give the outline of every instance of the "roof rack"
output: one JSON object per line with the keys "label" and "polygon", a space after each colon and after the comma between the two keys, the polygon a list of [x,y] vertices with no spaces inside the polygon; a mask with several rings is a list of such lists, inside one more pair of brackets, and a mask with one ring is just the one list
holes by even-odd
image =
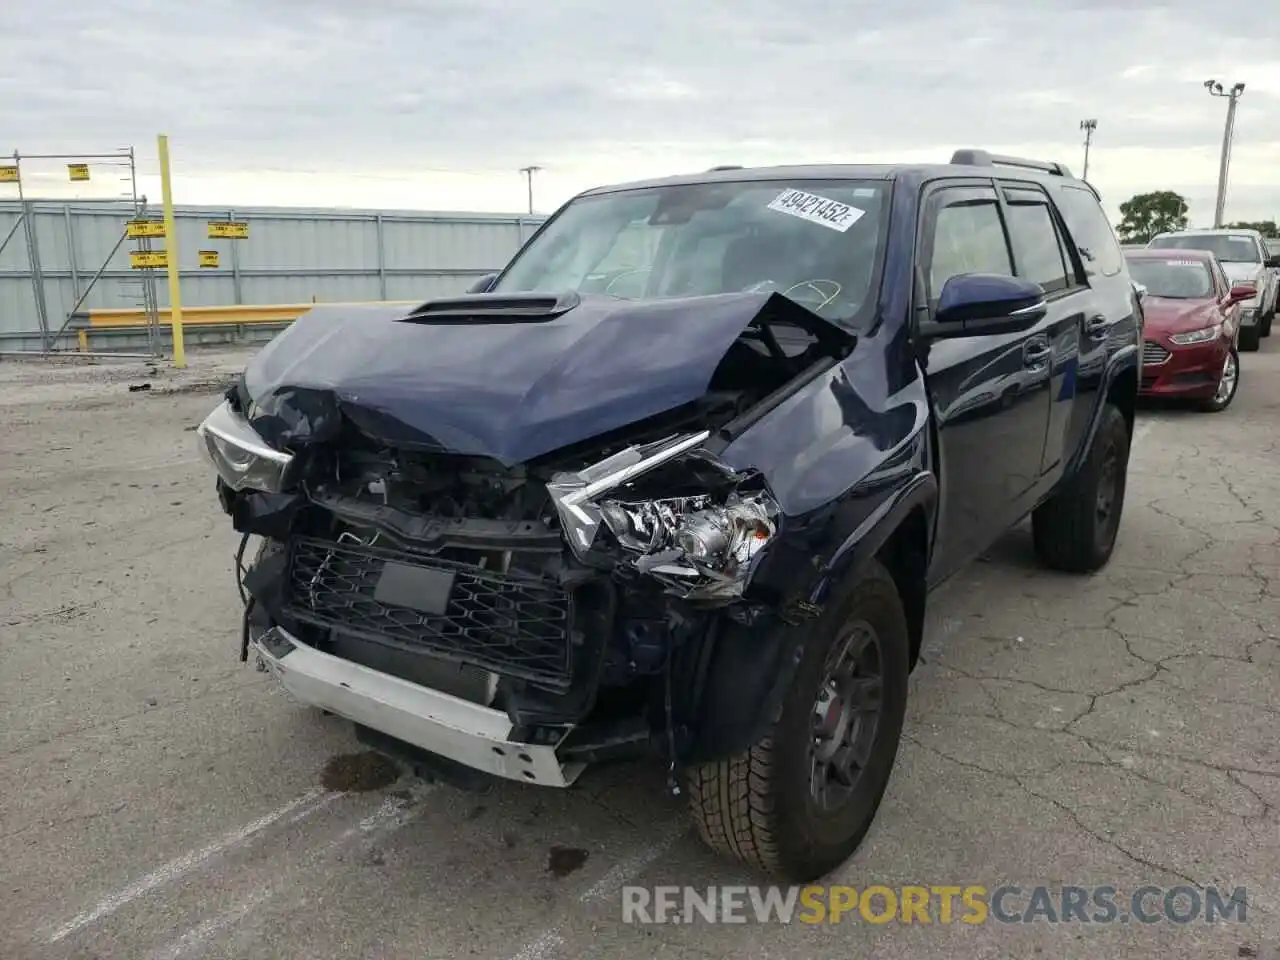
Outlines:
{"label": "roof rack", "polygon": [[992,154],[986,151],[975,149],[961,149],[953,153],[950,163],[954,165],[983,166],[1008,166],[1039,170],[1054,175],[1072,178],[1072,175],[1064,164],[1016,157]]}
{"label": "roof rack", "polygon": [[727,164],[729,165],[719,165],[711,167],[707,172],[715,172],[733,170],[740,170],[745,168],[741,165]]}

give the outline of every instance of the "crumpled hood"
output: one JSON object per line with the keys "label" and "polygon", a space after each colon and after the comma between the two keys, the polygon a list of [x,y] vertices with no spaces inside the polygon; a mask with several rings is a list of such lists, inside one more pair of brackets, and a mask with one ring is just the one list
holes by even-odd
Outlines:
{"label": "crumpled hood", "polygon": [[[382,443],[495,458],[512,465],[700,399],[728,348],[758,314],[767,309],[802,313],[801,322],[825,328],[824,334],[844,334],[836,327],[775,293],[735,293],[723,295],[641,302],[598,296],[570,296],[567,309],[536,316],[516,308],[505,312],[500,304],[520,300],[491,295],[432,302],[417,308],[386,304],[317,306],[300,317],[249,362],[240,390],[251,424],[272,446],[294,448],[335,438],[345,418]],[[477,317],[458,310],[432,313],[435,305],[476,305]]]}
{"label": "crumpled hood", "polygon": [[1149,296],[1144,300],[1144,326],[1147,331],[1168,335],[1199,329],[1213,325],[1219,320],[1215,302],[1211,300],[1198,300],[1190,301]]}
{"label": "crumpled hood", "polygon": [[1221,266],[1228,279],[1233,283],[1254,283],[1261,287],[1261,274],[1263,268],[1261,264],[1240,262],[1221,262]]}

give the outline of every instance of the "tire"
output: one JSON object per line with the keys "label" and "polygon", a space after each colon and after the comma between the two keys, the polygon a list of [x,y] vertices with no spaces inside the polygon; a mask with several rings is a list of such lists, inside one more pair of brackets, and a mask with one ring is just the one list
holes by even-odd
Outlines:
{"label": "tire", "polygon": [[[1036,509],[1032,514],[1033,541],[1037,556],[1050,568],[1071,573],[1091,573],[1105,566],[1113,553],[1124,503],[1130,443],[1127,421],[1116,406],[1107,403],[1087,457],[1078,472],[1049,500]],[[1101,511],[1103,496],[1109,497],[1105,516]]]}
{"label": "tire", "polygon": [[1260,333],[1260,337],[1265,338],[1271,336],[1272,324],[1275,314],[1274,309],[1265,319],[1261,321],[1259,328]]}
{"label": "tire", "polygon": [[[690,767],[684,777],[695,823],[703,840],[710,848],[788,882],[803,883],[818,879],[850,858],[874,820],[895,762],[905,714],[909,668],[909,641],[906,617],[894,582],[884,567],[875,561],[837,602],[830,604],[807,638],[791,684],[767,733],[753,746],[739,755]],[[876,720],[872,729],[867,718],[848,723],[832,710],[856,697],[818,699],[827,686],[829,660],[845,648],[853,630],[852,648],[868,628],[873,636],[861,649],[874,651],[880,674],[879,709],[860,714]],[[828,721],[837,733],[871,731],[860,747],[866,760],[841,803],[825,810],[815,793],[814,754],[845,738],[820,739],[819,727]],[[868,692],[874,685],[873,668],[858,671]],[[826,721],[820,717],[819,708],[827,710]]]}
{"label": "tire", "polygon": [[[1228,353],[1224,369],[1219,382],[1219,393],[1214,397],[1201,402],[1200,406],[1203,411],[1211,413],[1221,412],[1230,405],[1238,391],[1239,383],[1239,357],[1236,348],[1230,348]],[[1229,374],[1230,376],[1229,386],[1223,390]]]}
{"label": "tire", "polygon": [[1254,352],[1258,350],[1260,345],[1260,327],[1254,326],[1252,327],[1240,327],[1238,334],[1238,349],[1242,352]]}

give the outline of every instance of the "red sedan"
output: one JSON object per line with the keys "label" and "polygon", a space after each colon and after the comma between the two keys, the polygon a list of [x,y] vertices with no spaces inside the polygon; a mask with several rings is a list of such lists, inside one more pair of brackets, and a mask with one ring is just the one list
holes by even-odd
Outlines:
{"label": "red sedan", "polygon": [[1214,412],[1225,409],[1233,399],[1239,384],[1239,362],[1237,348],[1239,302],[1251,300],[1257,291],[1251,284],[1231,284],[1214,256],[1208,251],[1147,249],[1124,252],[1131,279],[1145,288],[1144,307],[1145,320],[1141,394],[1199,401],[1203,409]]}

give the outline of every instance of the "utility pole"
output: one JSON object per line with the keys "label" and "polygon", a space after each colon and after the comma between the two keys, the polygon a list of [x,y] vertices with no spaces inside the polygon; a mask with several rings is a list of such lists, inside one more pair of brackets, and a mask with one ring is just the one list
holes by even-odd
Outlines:
{"label": "utility pole", "polygon": [[1085,119],[1080,122],[1080,129],[1085,131],[1084,154],[1084,167],[1082,178],[1087,180],[1089,161],[1089,153],[1093,134],[1097,127],[1097,119]]}
{"label": "utility pole", "polygon": [[533,193],[533,174],[544,169],[536,165],[532,165],[521,168],[519,172],[525,174],[527,180],[528,202],[528,212],[531,216],[534,212]]}
{"label": "utility pole", "polygon": [[1227,97],[1228,105],[1221,152],[1214,220],[1213,224],[1214,228],[1219,228],[1223,225],[1230,154],[1233,137],[1236,106],[1245,89],[1245,83],[1236,83],[1227,91],[1223,84],[1213,79],[1209,79],[1203,84],[1211,95],[1217,97]]}

